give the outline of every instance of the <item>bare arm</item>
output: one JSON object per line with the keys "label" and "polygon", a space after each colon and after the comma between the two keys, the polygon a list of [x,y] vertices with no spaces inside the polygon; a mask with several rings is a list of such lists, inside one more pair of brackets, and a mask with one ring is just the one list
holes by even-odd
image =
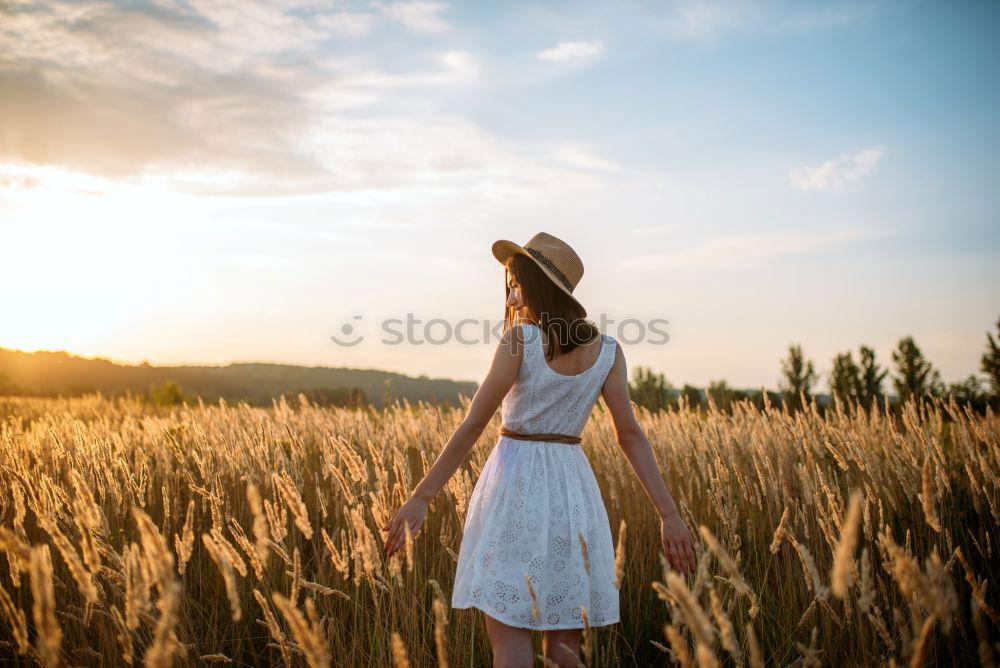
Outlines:
{"label": "bare arm", "polygon": [[405,538],[403,525],[407,523],[414,535],[419,529],[425,516],[427,505],[448,481],[466,458],[516,379],[523,355],[523,340],[521,328],[512,326],[504,335],[497,347],[491,366],[486,377],[475,393],[468,413],[447,443],[421,481],[417,484],[408,500],[382,529],[388,532],[384,547],[389,555],[399,549]]}
{"label": "bare arm", "polygon": [[694,545],[690,532],[681,518],[677,506],[664,481],[651,446],[633,412],[628,386],[627,366],[622,349],[619,344],[616,348],[616,358],[602,389],[602,395],[612,417],[618,444],[660,517],[664,549],[674,566],[680,570],[694,570]]}

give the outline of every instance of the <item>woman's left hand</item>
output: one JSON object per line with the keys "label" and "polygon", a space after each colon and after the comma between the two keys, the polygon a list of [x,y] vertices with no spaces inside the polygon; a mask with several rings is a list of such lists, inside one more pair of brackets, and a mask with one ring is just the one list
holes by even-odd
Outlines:
{"label": "woman's left hand", "polygon": [[412,537],[415,538],[423,524],[427,511],[428,503],[420,498],[411,496],[397,511],[391,520],[382,527],[382,531],[388,531],[383,547],[389,557],[405,545],[405,529],[408,525]]}

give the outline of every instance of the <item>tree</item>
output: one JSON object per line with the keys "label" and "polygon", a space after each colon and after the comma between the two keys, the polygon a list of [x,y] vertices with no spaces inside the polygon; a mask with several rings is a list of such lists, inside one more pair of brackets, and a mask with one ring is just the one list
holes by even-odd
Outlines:
{"label": "tree", "polygon": [[656,374],[649,367],[636,367],[634,375],[634,380],[629,387],[630,398],[637,404],[646,408],[651,411],[659,411],[664,409],[668,406],[669,400],[668,392],[672,387],[663,374]]}
{"label": "tree", "polygon": [[361,408],[367,407],[369,403],[367,396],[364,391],[356,387],[340,387],[334,388],[323,387],[299,391],[293,395],[303,395],[310,404],[318,406],[331,406]]}
{"label": "tree", "polygon": [[986,350],[981,359],[981,371],[986,374],[989,383],[992,397],[995,401],[1000,399],[1000,320],[999,318],[996,325],[998,332],[997,340],[994,341],[993,336],[987,331],[987,345]]}
{"label": "tree", "polygon": [[702,403],[702,394],[700,389],[686,383],[681,390],[681,396],[685,398],[687,404],[690,408],[695,409],[699,408]]}
{"label": "tree", "polygon": [[861,378],[860,369],[853,359],[853,354],[849,351],[845,353],[836,355],[833,361],[833,367],[829,379],[829,386],[831,395],[843,403],[849,405],[853,405],[861,400]]}
{"label": "tree", "polygon": [[758,410],[763,411],[768,406],[779,406],[784,398],[780,392],[770,391],[762,387],[758,390],[748,391],[743,394],[749,399]]}
{"label": "tree", "polygon": [[151,385],[146,397],[149,402],[159,406],[171,406],[185,404],[196,401],[196,397],[185,393],[175,381],[171,380],[167,380],[160,385]]}
{"label": "tree", "polygon": [[10,379],[6,373],[0,372],[0,395],[12,395],[20,393],[17,387]]}
{"label": "tree", "polygon": [[966,404],[970,404],[974,410],[981,410],[984,406],[986,402],[986,394],[982,392],[981,381],[975,374],[970,374],[967,379],[958,383],[954,383],[950,384],[947,393],[953,397],[959,405]]}
{"label": "tree", "polygon": [[818,378],[811,360],[805,360],[800,344],[792,344],[789,348],[789,357],[781,362],[783,381],[780,387],[786,401],[793,410],[801,407],[800,393],[804,395],[807,402],[810,398],[812,387]]}
{"label": "tree", "polygon": [[944,392],[944,388],[940,378],[940,374],[925,357],[910,335],[900,340],[897,348],[892,354],[893,361],[896,366],[896,376],[892,379],[901,403],[911,398],[921,399],[933,396],[941,396]]}
{"label": "tree", "polygon": [[733,404],[737,401],[745,397],[745,393],[737,390],[729,386],[725,380],[711,381],[707,392],[718,409],[729,412]]}
{"label": "tree", "polygon": [[384,391],[383,398],[383,407],[388,408],[392,401],[392,382],[390,378],[386,378],[383,382],[383,387]]}
{"label": "tree", "polygon": [[884,396],[882,386],[884,379],[888,373],[888,369],[883,369],[875,362],[875,352],[872,348],[862,345],[860,349],[861,364],[860,369],[860,392],[859,399],[862,406],[868,409],[883,401]]}

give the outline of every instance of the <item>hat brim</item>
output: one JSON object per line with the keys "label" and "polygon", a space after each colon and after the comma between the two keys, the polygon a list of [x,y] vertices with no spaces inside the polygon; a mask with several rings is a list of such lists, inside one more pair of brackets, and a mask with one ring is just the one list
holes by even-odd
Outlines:
{"label": "hat brim", "polygon": [[506,240],[497,240],[492,245],[491,250],[494,256],[501,264],[505,264],[510,257],[516,254],[521,254],[532,260],[550,279],[553,284],[567,295],[578,305],[582,312],[583,317],[587,316],[586,308],[583,305],[560,281],[556,279],[545,265],[540,262],[520,245],[512,241]]}

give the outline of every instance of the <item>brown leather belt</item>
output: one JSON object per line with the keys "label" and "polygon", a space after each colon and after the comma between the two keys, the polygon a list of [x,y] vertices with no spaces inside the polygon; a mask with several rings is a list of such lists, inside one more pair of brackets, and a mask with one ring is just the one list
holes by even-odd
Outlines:
{"label": "brown leather belt", "polygon": [[581,437],[556,433],[520,433],[512,431],[502,425],[499,434],[521,440],[548,441],[576,444],[581,443]]}

